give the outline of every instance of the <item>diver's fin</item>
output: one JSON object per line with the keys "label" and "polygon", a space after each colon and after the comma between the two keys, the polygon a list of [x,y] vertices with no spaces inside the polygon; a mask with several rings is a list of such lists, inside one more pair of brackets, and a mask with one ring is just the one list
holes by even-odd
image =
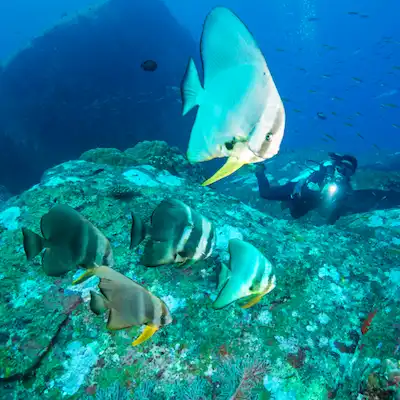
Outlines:
{"label": "diver's fin", "polygon": [[201,85],[197,69],[194,62],[192,58],[190,58],[181,84],[182,110],[182,115],[186,115],[193,107],[200,104],[200,100],[199,95],[203,94],[203,89]]}
{"label": "diver's fin", "polygon": [[29,261],[39,254],[43,249],[45,240],[39,235],[30,230],[26,228],[22,228],[24,250],[28,261]]}
{"label": "diver's fin", "polygon": [[146,236],[146,226],[139,217],[132,212],[131,214],[132,220],[131,232],[130,245],[130,250],[134,249],[137,246],[143,241]]}
{"label": "diver's fin", "polygon": [[85,281],[91,277],[95,275],[96,267],[95,268],[91,268],[86,270],[86,271],[71,283],[74,285],[79,284]]}
{"label": "diver's fin", "polygon": [[148,325],[147,324],[140,336],[133,342],[132,341],[132,346],[136,346],[144,342],[153,336],[154,334],[159,328],[158,326],[151,324]]}
{"label": "diver's fin", "polygon": [[221,71],[246,64],[254,65],[260,63],[264,64],[265,60],[257,44],[245,25],[235,14],[228,9],[223,7],[215,7],[207,16],[204,24],[201,42],[201,54],[204,66],[204,87],[207,91],[207,84],[217,76]]}
{"label": "diver's fin", "polygon": [[107,329],[112,330],[118,330],[130,327],[132,325],[125,321],[122,314],[113,308],[111,308],[110,311],[107,324]]}
{"label": "diver's fin", "polygon": [[234,172],[241,168],[244,164],[243,162],[239,161],[235,158],[229,157],[225,164],[210,178],[203,183],[202,186],[206,186],[216,182],[217,181],[232,174]]}
{"label": "diver's fin", "polygon": [[108,308],[106,304],[107,300],[101,295],[91,290],[90,293],[90,307],[91,311],[97,315],[100,315],[104,313],[107,309]]}

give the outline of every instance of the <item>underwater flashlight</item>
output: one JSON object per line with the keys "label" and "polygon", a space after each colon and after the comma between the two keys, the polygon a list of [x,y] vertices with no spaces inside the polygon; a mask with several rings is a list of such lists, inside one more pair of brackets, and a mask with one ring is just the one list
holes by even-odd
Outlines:
{"label": "underwater flashlight", "polygon": [[338,185],[336,184],[330,184],[327,189],[330,196],[333,196],[338,190]]}

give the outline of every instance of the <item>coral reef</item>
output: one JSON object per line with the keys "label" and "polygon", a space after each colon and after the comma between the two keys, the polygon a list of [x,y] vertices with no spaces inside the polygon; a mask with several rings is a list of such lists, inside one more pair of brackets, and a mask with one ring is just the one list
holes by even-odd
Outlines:
{"label": "coral reef", "polygon": [[[9,199],[0,210],[0,294],[0,399],[177,399],[219,399],[260,398],[304,400],[374,398],[374,373],[392,385],[398,381],[397,364],[400,357],[400,254],[388,249],[398,249],[400,240],[398,226],[400,210],[374,212],[343,229],[336,226],[315,226],[306,221],[300,222],[276,218],[251,207],[238,199],[192,183],[197,172],[186,164],[170,166],[167,157],[175,157],[175,149],[166,150],[164,145],[144,143],[125,153],[130,157],[135,153],[136,164],[109,163],[108,151],[89,152],[91,161],[80,160],[66,162],[47,171],[40,182],[17,197]],[[96,283],[96,277],[75,287],[70,284],[79,271],[72,271],[59,278],[48,277],[42,271],[40,258],[27,262],[23,251],[21,226],[39,231],[39,218],[58,202],[70,205],[91,221],[108,237],[113,248],[116,269],[143,285],[165,301],[171,310],[174,321],[141,346],[131,347],[132,337],[136,337],[140,328],[113,332],[106,331],[104,319],[91,313],[88,306],[88,292]],[[147,222],[158,203],[167,197],[177,197],[213,222],[217,229],[217,248],[212,258],[187,267],[144,268],[139,262],[143,244],[129,251],[130,213],[134,212]],[[216,312],[211,305],[216,296],[216,271],[222,260],[226,261],[228,239],[240,237],[256,246],[274,264],[278,287],[250,309],[242,309],[235,304]]]}
{"label": "coral reef", "polygon": [[137,143],[133,148],[129,148],[124,151],[112,148],[102,148],[92,149],[82,154],[80,158],[82,160],[92,162],[99,164],[106,164],[117,167],[145,165],[149,165],[157,169],[165,170],[174,175],[184,177],[189,180],[199,181],[204,180],[202,167],[198,164],[190,164],[186,158],[177,147],[171,147],[164,141],[145,141]]}

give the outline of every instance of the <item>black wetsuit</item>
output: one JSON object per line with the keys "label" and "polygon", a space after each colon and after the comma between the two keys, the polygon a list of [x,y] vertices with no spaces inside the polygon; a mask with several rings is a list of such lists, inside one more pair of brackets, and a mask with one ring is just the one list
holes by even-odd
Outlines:
{"label": "black wetsuit", "polygon": [[[292,217],[296,219],[305,215],[310,211],[319,208],[322,202],[321,191],[322,187],[334,177],[334,165],[321,165],[319,169],[309,175],[305,180],[296,182],[289,182],[280,186],[270,186],[264,170],[258,170],[256,173],[259,189],[260,196],[264,199],[282,201],[288,206]],[[353,190],[350,181],[349,177],[343,177],[340,183],[340,196],[337,197],[331,206],[327,218],[327,223],[333,224],[343,215],[365,212],[380,209],[387,209],[400,207],[400,192],[368,189],[369,190]],[[309,183],[314,184],[314,191],[309,188]]]}

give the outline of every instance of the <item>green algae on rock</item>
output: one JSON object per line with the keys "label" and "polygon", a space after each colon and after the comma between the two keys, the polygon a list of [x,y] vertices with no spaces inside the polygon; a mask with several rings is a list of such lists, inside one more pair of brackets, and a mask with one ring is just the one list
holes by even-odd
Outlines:
{"label": "green algae on rock", "polygon": [[[141,165],[118,166],[78,160],[56,166],[45,173],[42,182],[7,202],[7,208],[16,207],[20,212],[11,224],[3,224],[0,242],[0,292],[4,300],[0,302],[0,397],[28,399],[84,399],[118,390],[129,399],[147,393],[150,399],[180,399],[186,394],[203,398],[225,398],[246,389],[246,395],[289,399],[356,398],[366,379],[364,371],[377,363],[399,358],[399,255],[387,251],[387,245],[396,246],[397,229],[386,230],[388,223],[394,225],[398,210],[385,214],[381,236],[366,235],[362,229],[341,229],[335,226],[319,226],[274,218],[234,198],[200,186],[180,175],[151,166]],[[152,291],[167,304],[175,321],[138,348],[131,348],[131,338],[139,334],[140,328],[110,333],[105,330],[104,323],[90,313],[86,303],[90,289],[96,286],[96,278],[72,287],[73,271],[60,278],[46,277],[38,260],[25,261],[20,226],[38,231],[38,220],[56,204],[68,204],[94,223],[108,238],[112,246],[117,270]],[[217,244],[213,256],[187,268],[147,268],[139,263],[144,244],[129,251],[131,211],[147,222],[156,205],[166,198],[177,198],[209,219],[216,227]],[[246,310],[233,305],[217,312],[211,307],[216,295],[216,267],[228,257],[227,244],[233,236],[248,241],[272,262],[278,286],[258,304]],[[121,200],[107,195],[117,183],[140,195]],[[362,334],[360,327],[373,309],[378,309],[367,333]],[[257,377],[250,389],[244,386],[247,371],[255,371]],[[361,218],[357,223],[361,228],[364,222]]]}

